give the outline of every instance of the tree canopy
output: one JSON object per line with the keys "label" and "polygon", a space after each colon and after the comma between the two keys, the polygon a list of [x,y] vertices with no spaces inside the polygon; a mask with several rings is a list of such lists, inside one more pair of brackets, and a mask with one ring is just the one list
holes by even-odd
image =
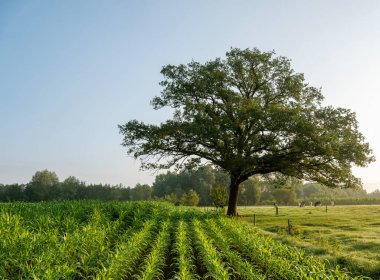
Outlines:
{"label": "tree canopy", "polygon": [[239,184],[256,174],[265,174],[276,172],[301,179],[318,182],[331,187],[343,186],[348,187],[358,186],[362,182],[351,173],[352,165],[365,166],[374,160],[371,150],[359,130],[355,114],[347,109],[322,105],[323,97],[321,90],[307,84],[303,74],[297,73],[291,68],[290,60],[281,56],[275,56],[275,52],[262,52],[257,49],[230,49],[223,60],[219,58],[203,63],[193,61],[187,64],[164,66],[161,72],[164,78],[160,84],[163,89],[160,96],[154,98],[151,103],[156,110],[166,107],[174,108],[173,118],[159,125],[147,124],[134,120],[118,126],[124,137],[123,144],[127,149],[127,153],[141,159],[142,168],[169,168],[173,166],[192,166],[204,160],[221,168],[229,174],[231,178],[228,211],[228,215],[235,215]]}

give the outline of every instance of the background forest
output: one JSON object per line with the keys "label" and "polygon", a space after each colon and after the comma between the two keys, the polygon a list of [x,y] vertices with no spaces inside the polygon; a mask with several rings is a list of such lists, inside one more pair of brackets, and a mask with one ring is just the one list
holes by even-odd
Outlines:
{"label": "background forest", "polygon": [[[32,202],[54,200],[81,200],[88,199],[92,200],[119,201],[160,200],[171,202],[178,205],[221,206],[226,205],[228,194],[229,178],[227,174],[210,166],[204,166],[197,169],[177,172],[168,172],[164,174],[157,175],[152,185],[138,184],[133,188],[120,185],[98,184],[88,184],[71,176],[60,182],[56,173],[46,170],[36,172],[28,184],[14,184],[6,185],[0,184],[0,201],[28,201]],[[328,188],[320,184],[305,182],[292,178],[274,175],[255,176],[240,185],[237,205],[243,206],[248,205],[262,205],[276,203],[280,205],[297,205],[303,201],[308,205],[319,200],[323,204],[362,204],[375,203],[380,201],[380,190],[368,193],[363,189]]]}

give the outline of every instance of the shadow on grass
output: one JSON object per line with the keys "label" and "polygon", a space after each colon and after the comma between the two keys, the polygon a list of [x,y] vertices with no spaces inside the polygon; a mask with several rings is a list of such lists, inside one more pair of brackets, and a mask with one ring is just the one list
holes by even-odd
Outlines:
{"label": "shadow on grass", "polygon": [[354,231],[360,231],[363,229],[356,228],[358,227],[350,226],[334,226],[334,228],[343,230]]}
{"label": "shadow on grass", "polygon": [[[379,250],[380,250],[379,245],[378,243],[370,242],[358,242],[356,243],[351,245],[350,247],[355,250],[368,250],[375,251],[375,252]],[[377,247],[377,250],[376,249]]]}

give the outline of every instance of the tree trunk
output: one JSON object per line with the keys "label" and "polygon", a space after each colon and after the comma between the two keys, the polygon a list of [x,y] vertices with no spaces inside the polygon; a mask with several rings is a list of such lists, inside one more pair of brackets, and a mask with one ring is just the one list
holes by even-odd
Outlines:
{"label": "tree trunk", "polygon": [[237,214],[237,204],[238,194],[239,184],[240,184],[235,178],[231,176],[230,190],[229,197],[227,213],[228,216],[236,216]]}

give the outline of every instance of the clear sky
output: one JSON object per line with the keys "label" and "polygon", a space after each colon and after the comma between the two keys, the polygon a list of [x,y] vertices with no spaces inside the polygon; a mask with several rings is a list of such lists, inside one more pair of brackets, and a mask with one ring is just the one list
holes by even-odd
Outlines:
{"label": "clear sky", "polygon": [[171,116],[167,111],[154,111],[148,102],[159,93],[160,70],[163,65],[185,63],[195,60],[203,62],[224,55],[231,47],[248,48],[257,47],[263,51],[275,50],[277,54],[292,58],[294,70],[305,74],[306,79],[311,85],[322,88],[326,105],[349,108],[355,112],[362,131],[379,161],[364,169],[355,168],[353,173],[362,178],[367,191],[380,187],[380,96],[379,91],[380,69],[380,1],[317,0],[311,1],[237,1],[205,0],[193,1],[143,1],[45,0],[25,1],[2,0],[0,7],[0,183],[27,183],[36,171],[46,169],[56,172],[61,180],[71,175],[90,183],[107,183],[134,186],[137,182],[152,183],[155,174],[139,171],[139,162],[127,156],[120,144],[123,139],[116,126],[134,118],[156,124]]}

